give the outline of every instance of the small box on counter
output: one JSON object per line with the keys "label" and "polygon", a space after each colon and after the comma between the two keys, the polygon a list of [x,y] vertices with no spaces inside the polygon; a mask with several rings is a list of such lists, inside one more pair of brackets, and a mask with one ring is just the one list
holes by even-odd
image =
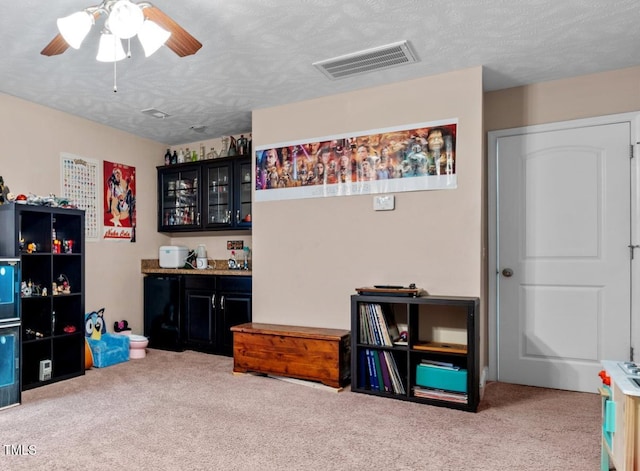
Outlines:
{"label": "small box on counter", "polygon": [[458,369],[448,368],[425,364],[418,364],[416,368],[416,385],[424,387],[466,393],[467,391],[467,370],[463,369]]}

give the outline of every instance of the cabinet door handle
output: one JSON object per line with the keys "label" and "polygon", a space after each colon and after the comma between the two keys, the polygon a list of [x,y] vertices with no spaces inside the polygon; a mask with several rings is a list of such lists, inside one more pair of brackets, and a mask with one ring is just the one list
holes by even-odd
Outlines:
{"label": "cabinet door handle", "polygon": [[195,224],[200,225],[200,212],[198,212],[196,217],[197,223]]}
{"label": "cabinet door handle", "polygon": [[240,221],[240,212],[239,208],[236,212],[236,223],[238,224]]}
{"label": "cabinet door handle", "polygon": [[211,298],[211,302],[212,308],[216,309],[215,308],[215,304],[216,296],[214,293]]}
{"label": "cabinet door handle", "polygon": [[223,310],[225,309],[225,297],[223,294],[221,297],[221,301],[220,305],[222,311]]}

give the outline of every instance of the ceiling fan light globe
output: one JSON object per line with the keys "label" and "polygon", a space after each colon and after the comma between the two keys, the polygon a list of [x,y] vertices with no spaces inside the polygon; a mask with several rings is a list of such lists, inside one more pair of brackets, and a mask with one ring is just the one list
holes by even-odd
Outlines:
{"label": "ceiling fan light globe", "polygon": [[145,57],[149,57],[159,49],[168,39],[171,35],[171,33],[152,21],[147,19],[144,22],[138,33],[138,37],[143,48],[144,49]]}
{"label": "ceiling fan light globe", "polygon": [[108,29],[116,36],[122,39],[128,39],[136,35],[142,26],[144,19],[144,15],[141,8],[128,0],[118,0],[113,6],[107,20]]}
{"label": "ceiling fan light globe", "polygon": [[57,19],[57,25],[61,35],[70,46],[75,49],[79,49],[83,41],[89,32],[94,23],[94,16],[85,11],[80,11],[65,17]]}
{"label": "ceiling fan light globe", "polygon": [[114,62],[119,61],[125,58],[126,54],[122,46],[121,40],[113,34],[106,33],[102,33],[100,39],[98,52],[95,60],[102,62]]}

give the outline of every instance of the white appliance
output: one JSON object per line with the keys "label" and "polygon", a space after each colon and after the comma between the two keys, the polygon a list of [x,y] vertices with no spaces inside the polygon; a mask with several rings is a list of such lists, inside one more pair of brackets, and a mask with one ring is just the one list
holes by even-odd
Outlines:
{"label": "white appliance", "polygon": [[189,252],[187,246],[161,246],[159,249],[159,266],[162,268],[183,268]]}
{"label": "white appliance", "polygon": [[208,260],[207,255],[206,248],[204,244],[199,244],[196,250],[197,259],[196,257],[196,268],[199,269],[206,269],[208,266]]}

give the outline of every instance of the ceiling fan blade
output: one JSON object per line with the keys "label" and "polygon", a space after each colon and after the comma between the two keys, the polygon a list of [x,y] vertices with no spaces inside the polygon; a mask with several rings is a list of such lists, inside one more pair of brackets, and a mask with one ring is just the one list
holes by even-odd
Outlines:
{"label": "ceiling fan blade", "polygon": [[51,56],[58,55],[64,53],[68,49],[69,45],[64,39],[61,34],[57,34],[53,39],[41,52],[41,54],[47,56]]}
{"label": "ceiling fan blade", "polygon": [[[69,47],[68,43],[67,43],[59,32],[54,38],[41,52],[42,55],[50,56],[57,55],[64,53]],[[94,19],[94,23],[101,13],[100,9],[92,12]]]}
{"label": "ceiling fan blade", "polygon": [[170,49],[179,56],[182,57],[194,54],[202,47],[202,44],[172,19],[155,6],[149,6],[143,9],[144,16],[150,20],[156,22],[158,25],[171,32],[171,35],[165,44]]}

